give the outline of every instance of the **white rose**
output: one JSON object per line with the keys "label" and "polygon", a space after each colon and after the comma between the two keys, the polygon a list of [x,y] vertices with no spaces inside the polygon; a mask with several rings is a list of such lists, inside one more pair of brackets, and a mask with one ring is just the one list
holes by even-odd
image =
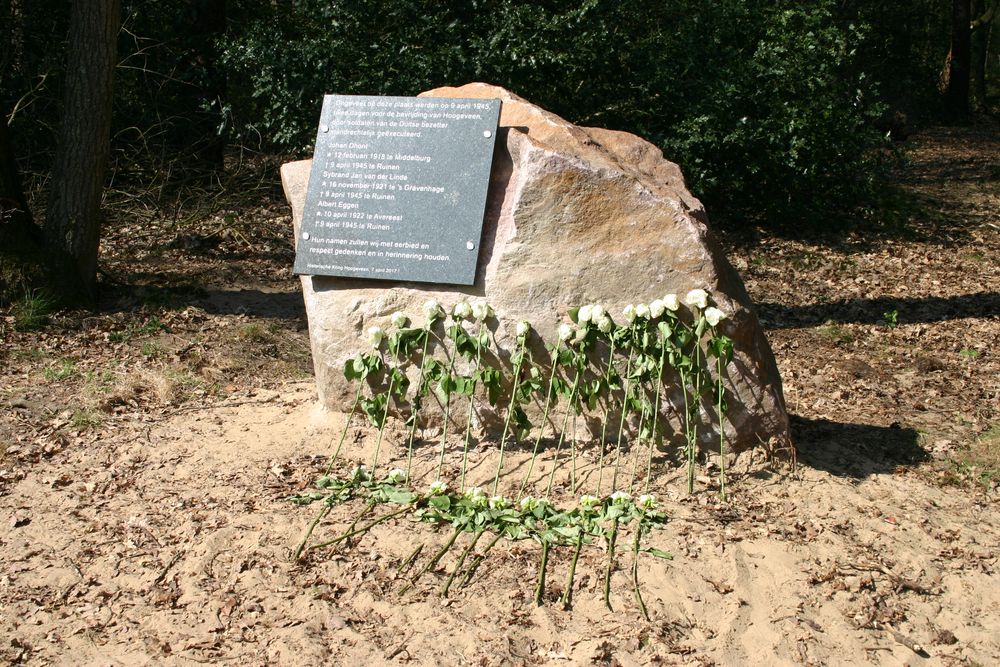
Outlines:
{"label": "white rose", "polygon": [[591,307],[591,321],[595,322],[601,320],[606,314],[606,309],[602,305],[598,304],[593,304]]}
{"label": "white rose", "polygon": [[578,322],[583,323],[587,323],[591,321],[592,317],[592,306],[588,305],[584,305],[579,308],[577,316]]}
{"label": "white rose", "polygon": [[648,319],[650,315],[650,307],[646,304],[638,304],[635,308],[635,312],[637,317],[645,319]]}
{"label": "white rose", "polygon": [[608,333],[612,330],[613,326],[613,322],[609,316],[605,315],[598,320],[597,321],[597,329],[603,333]]}
{"label": "white rose", "polygon": [[507,499],[502,496],[497,495],[490,497],[488,502],[490,509],[497,509],[501,510],[506,508],[508,504]]}
{"label": "white rose", "polygon": [[391,317],[391,322],[395,327],[400,328],[405,327],[408,321],[408,317],[403,313],[399,311],[393,313]]}
{"label": "white rose", "polygon": [[471,487],[466,491],[465,495],[475,507],[483,507],[487,505],[488,500],[481,487]]}
{"label": "white rose", "polygon": [[635,319],[636,315],[636,308],[634,305],[630,304],[623,309],[623,314],[627,322],[631,323]]}
{"label": "white rose", "polygon": [[579,503],[582,508],[589,509],[593,508],[599,504],[599,500],[596,496],[590,495],[583,495],[580,499]]}
{"label": "white rose", "polygon": [[649,304],[650,314],[653,319],[657,319],[662,316],[665,310],[665,303],[661,300],[658,299],[653,301]]}
{"label": "white rose", "polygon": [[702,289],[694,289],[689,291],[685,298],[685,303],[690,306],[694,306],[700,309],[703,309],[707,307],[707,303],[708,295],[706,291]]}
{"label": "white rose", "polygon": [[516,328],[516,335],[519,337],[524,336],[530,331],[531,327],[530,323],[522,320],[517,323]]}
{"label": "white rose", "polygon": [[568,324],[563,323],[559,326],[558,333],[559,339],[564,342],[569,340],[574,335],[574,331],[573,327]]}
{"label": "white rose", "polygon": [[406,474],[404,470],[397,468],[395,468],[388,473],[387,477],[387,481],[391,484],[398,484],[406,481]]}
{"label": "white rose", "polygon": [[718,323],[727,317],[725,313],[716,307],[709,307],[704,310],[704,315],[709,324],[714,327],[718,325]]}
{"label": "white rose", "polygon": [[657,505],[657,503],[654,495],[648,494],[639,496],[637,503],[641,508],[648,510],[653,510]]}
{"label": "white rose", "polygon": [[493,313],[492,308],[485,302],[477,302],[471,305],[471,311],[474,318],[478,321],[483,321],[490,317]]}
{"label": "white rose", "polygon": [[679,299],[676,294],[667,294],[662,299],[665,305],[666,309],[675,313],[678,309],[679,311],[680,303]]}
{"label": "white rose", "polygon": [[437,319],[443,314],[443,310],[438,301],[431,299],[425,302],[423,306],[424,317],[430,322],[432,322]]}
{"label": "white rose", "polygon": [[631,496],[627,492],[621,491],[617,491],[612,493],[610,497],[613,502],[617,504],[623,504],[628,502],[631,500]]}
{"label": "white rose", "polygon": [[385,334],[381,327],[377,326],[372,326],[367,331],[368,340],[371,346],[376,349],[380,346]]}
{"label": "white rose", "polygon": [[444,481],[436,480],[431,483],[429,489],[430,495],[441,495],[447,492],[447,485]]}
{"label": "white rose", "polygon": [[457,319],[469,319],[472,315],[472,307],[465,301],[461,301],[454,306],[452,313],[453,317]]}

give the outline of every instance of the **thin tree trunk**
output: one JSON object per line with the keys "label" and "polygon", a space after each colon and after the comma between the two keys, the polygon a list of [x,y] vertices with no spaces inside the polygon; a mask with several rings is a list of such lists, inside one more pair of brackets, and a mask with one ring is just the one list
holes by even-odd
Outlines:
{"label": "thin tree trunk", "polygon": [[953,0],[952,7],[951,48],[947,63],[945,102],[947,112],[954,118],[961,118],[967,116],[969,111],[969,101],[971,66],[971,0]]}
{"label": "thin tree trunk", "polygon": [[971,32],[971,51],[972,83],[973,95],[981,111],[988,111],[988,76],[989,42],[998,6],[1000,1],[996,0],[975,0],[973,16],[977,17],[972,23]]}
{"label": "thin tree trunk", "polygon": [[113,81],[120,21],[121,0],[78,0],[71,4],[71,11],[63,115],[53,173],[50,201],[45,224],[45,235],[48,245],[65,253],[72,259],[77,276],[85,290],[93,295],[96,279],[98,249],[100,234],[100,206],[109,154]]}

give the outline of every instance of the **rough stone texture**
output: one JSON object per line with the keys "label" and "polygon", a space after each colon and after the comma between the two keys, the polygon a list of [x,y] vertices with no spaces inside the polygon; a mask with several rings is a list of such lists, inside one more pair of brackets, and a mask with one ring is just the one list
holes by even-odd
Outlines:
{"label": "rough stone texture", "polygon": [[[320,401],[331,409],[348,410],[354,393],[340,374],[344,361],[365,347],[364,330],[375,323],[389,329],[389,316],[399,309],[420,319],[421,305],[428,298],[438,299],[447,308],[464,297],[485,297],[497,312],[496,338],[502,348],[512,349],[515,322],[525,318],[550,341],[568,308],[585,303],[601,302],[620,323],[622,308],[629,303],[647,302],[671,292],[682,296],[695,287],[708,290],[717,306],[731,315],[720,327],[735,341],[736,356],[727,370],[731,388],[726,428],[732,448],[739,449],[770,441],[787,444],[789,427],[778,370],[745,288],[708,230],[703,206],[687,191],[681,171],[652,144],[625,132],[576,126],[498,87],[476,83],[456,88],[440,88],[422,94],[439,97],[499,98],[503,101],[475,285],[465,288],[448,286],[307,276],[302,278]],[[285,164],[280,172],[297,230],[309,176],[310,160]],[[488,428],[497,419],[486,410],[481,423]],[[702,435],[706,446],[715,441],[709,428]],[[675,412],[667,420],[677,429]],[[708,421],[712,419],[711,406],[705,406]]]}

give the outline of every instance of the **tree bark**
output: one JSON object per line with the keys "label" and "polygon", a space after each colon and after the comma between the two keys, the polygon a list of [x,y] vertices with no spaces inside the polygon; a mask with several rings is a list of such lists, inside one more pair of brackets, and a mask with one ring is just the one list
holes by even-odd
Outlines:
{"label": "tree bark", "polygon": [[975,0],[973,15],[977,17],[971,24],[971,72],[973,96],[976,100],[980,111],[988,112],[989,106],[987,81],[989,74],[988,70],[989,44],[994,21],[1000,1],[996,0]]}
{"label": "tree bark", "polygon": [[191,92],[191,109],[189,113],[190,130],[195,133],[193,139],[198,147],[197,154],[202,161],[219,170],[223,169],[226,141],[219,133],[220,113],[226,97],[226,75],[217,67],[218,49],[215,42],[226,31],[226,0],[190,0],[186,31],[190,36],[191,54],[188,64],[190,79],[198,82]]}
{"label": "tree bark", "polygon": [[95,287],[100,229],[100,206],[110,148],[112,96],[117,40],[120,28],[121,0],[77,0],[71,4],[71,11],[63,114],[53,172],[49,206],[44,228],[47,245],[66,254],[71,258],[77,276],[85,290],[92,295]]}
{"label": "tree bark", "polygon": [[971,0],[952,0],[951,47],[947,63],[947,83],[945,91],[945,104],[947,113],[954,118],[967,117],[969,110],[970,77],[971,71]]}

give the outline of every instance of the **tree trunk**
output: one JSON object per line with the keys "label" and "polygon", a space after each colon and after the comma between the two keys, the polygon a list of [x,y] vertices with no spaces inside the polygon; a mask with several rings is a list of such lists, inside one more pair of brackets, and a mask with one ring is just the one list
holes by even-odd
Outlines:
{"label": "tree trunk", "polygon": [[977,17],[972,23],[971,46],[971,60],[973,97],[977,100],[979,111],[989,112],[988,87],[989,69],[988,65],[989,57],[989,44],[995,18],[1000,0],[975,0],[973,15]]}
{"label": "tree trunk", "polygon": [[110,148],[113,79],[120,22],[121,0],[77,0],[71,4],[71,11],[63,114],[44,231],[48,246],[68,254],[84,289],[92,295],[95,287],[100,229],[100,206]]}
{"label": "tree trunk", "polygon": [[189,113],[190,130],[194,134],[192,140],[197,142],[197,156],[205,163],[216,169],[223,170],[226,140],[218,131],[221,120],[221,110],[225,102],[226,92],[226,76],[216,65],[218,56],[217,39],[226,31],[226,0],[190,0],[186,33],[190,35],[191,55],[188,65],[190,79],[197,82],[191,89],[191,109]]}
{"label": "tree trunk", "polygon": [[947,63],[945,103],[947,113],[954,118],[967,117],[969,110],[970,77],[971,71],[971,0],[952,0],[951,47]]}

